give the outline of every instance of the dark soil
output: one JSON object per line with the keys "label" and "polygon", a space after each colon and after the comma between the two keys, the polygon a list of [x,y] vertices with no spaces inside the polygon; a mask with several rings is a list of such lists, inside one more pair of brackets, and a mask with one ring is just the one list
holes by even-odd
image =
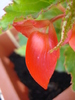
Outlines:
{"label": "dark soil", "polygon": [[14,69],[16,72],[22,83],[23,82],[29,89],[29,96],[30,100],[51,100],[63,91],[70,86],[71,76],[68,74],[64,72],[60,73],[60,72],[55,71],[51,79],[50,80],[48,87],[48,88],[49,89],[45,90],[36,83],[29,73],[29,71],[27,69],[25,61],[25,58],[18,55],[14,53],[9,57],[12,62],[14,63],[15,67]]}

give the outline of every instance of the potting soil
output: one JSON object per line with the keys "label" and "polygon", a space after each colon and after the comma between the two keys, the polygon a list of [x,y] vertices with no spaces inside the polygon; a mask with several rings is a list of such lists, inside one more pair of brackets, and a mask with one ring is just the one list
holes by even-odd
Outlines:
{"label": "potting soil", "polygon": [[54,74],[53,74],[51,79],[50,80],[48,87],[48,88],[49,89],[45,90],[35,82],[35,81],[31,76],[26,66],[25,59],[25,57],[21,57],[21,56],[13,52],[10,56],[11,57],[9,57],[12,62],[13,62],[15,66],[14,69],[16,72],[21,82],[25,84],[25,87],[26,85],[29,89],[29,99],[32,100],[52,100],[54,98],[63,91],[71,85],[70,80],[71,82],[71,75],[64,72],[60,72],[54,71]]}

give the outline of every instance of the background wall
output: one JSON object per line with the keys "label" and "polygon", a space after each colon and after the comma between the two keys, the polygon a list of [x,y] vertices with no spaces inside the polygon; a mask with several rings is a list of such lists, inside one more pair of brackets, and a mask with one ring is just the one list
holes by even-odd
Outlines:
{"label": "background wall", "polygon": [[0,0],[0,18],[3,17],[1,16],[5,14],[5,11],[3,10],[5,7],[6,6],[10,3],[12,3],[12,0]]}

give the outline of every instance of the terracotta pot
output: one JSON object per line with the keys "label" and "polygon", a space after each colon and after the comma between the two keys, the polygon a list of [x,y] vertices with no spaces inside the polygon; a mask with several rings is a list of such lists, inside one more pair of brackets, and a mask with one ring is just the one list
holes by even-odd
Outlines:
{"label": "terracotta pot", "polygon": [[14,64],[7,58],[14,50],[15,48],[19,47],[17,40],[18,40],[17,35],[18,33],[14,28],[12,29],[11,30],[4,33],[0,35],[0,88],[4,97],[5,100],[29,100],[28,97],[28,88],[22,83],[20,81],[16,73],[13,68],[14,68]]}
{"label": "terracotta pot", "polygon": [[[4,32],[4,33],[0,35],[0,57],[4,56],[8,56],[12,53],[15,48],[19,47],[19,45],[17,41],[17,36],[18,32],[13,28],[12,29],[7,31],[8,32]],[[15,40],[15,38],[16,38],[16,39]],[[16,42],[13,42],[14,41]]]}
{"label": "terracotta pot", "polygon": [[72,86],[69,87],[64,91],[60,94],[54,99],[52,100],[75,100],[75,93],[72,89]]}
{"label": "terracotta pot", "polygon": [[0,71],[1,69],[0,76],[0,87],[1,89],[5,100],[29,100],[28,97],[28,88],[22,83],[20,81],[16,73],[13,68],[14,68],[14,65],[8,58],[4,57],[1,59],[0,60]]}

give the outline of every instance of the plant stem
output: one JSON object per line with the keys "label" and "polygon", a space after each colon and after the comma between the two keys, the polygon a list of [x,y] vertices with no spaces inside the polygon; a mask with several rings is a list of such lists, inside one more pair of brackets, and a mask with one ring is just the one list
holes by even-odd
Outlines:
{"label": "plant stem", "polygon": [[55,21],[60,19],[66,16],[64,15],[66,14],[60,14],[60,15],[53,17],[55,18],[50,19],[51,22],[55,22]]}

